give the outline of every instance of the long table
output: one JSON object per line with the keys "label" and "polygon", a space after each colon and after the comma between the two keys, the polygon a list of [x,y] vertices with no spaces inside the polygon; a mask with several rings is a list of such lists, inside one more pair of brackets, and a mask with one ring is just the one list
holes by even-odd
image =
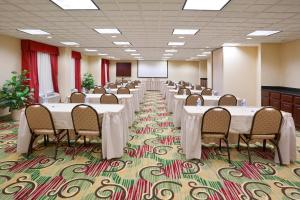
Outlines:
{"label": "long table", "polygon": [[[125,106],[120,104],[116,105],[108,104],[90,104],[97,112],[102,119],[102,157],[109,159],[122,157],[123,153],[123,149],[128,141],[128,136],[129,132],[127,119],[125,111]],[[42,104],[48,108],[52,115],[53,119],[56,129],[73,129],[73,126],[71,114],[72,109],[79,104],[63,103],[65,104]],[[27,153],[31,135],[27,122],[24,111],[21,114],[17,142],[17,153]]]}
{"label": "long table", "polygon": [[[191,159],[195,158],[200,159],[201,157],[201,127],[202,117],[205,112],[212,107],[208,106],[197,107],[195,106],[184,106],[182,117],[181,126],[181,145],[185,154],[187,159]],[[290,162],[294,162],[296,159],[296,134],[294,122],[291,113],[282,112],[283,116],[279,146],[282,156],[282,160],[284,164],[290,164]],[[239,107],[234,106],[230,107],[224,107],[230,111],[232,117],[231,119],[230,134],[237,134],[241,133],[245,134],[249,134],[251,127],[253,117],[256,111],[260,109],[260,107]],[[275,162],[278,163],[278,156],[276,152],[275,157]]]}

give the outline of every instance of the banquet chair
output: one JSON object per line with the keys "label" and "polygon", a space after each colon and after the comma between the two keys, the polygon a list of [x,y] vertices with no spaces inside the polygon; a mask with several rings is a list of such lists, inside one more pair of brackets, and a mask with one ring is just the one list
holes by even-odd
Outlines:
{"label": "banquet chair", "polygon": [[135,89],[135,85],[131,83],[128,83],[126,86],[126,88],[131,89]]}
{"label": "banquet chair", "polygon": [[116,95],[112,94],[103,94],[100,99],[100,104],[118,104],[118,99]]}
{"label": "banquet chair", "polygon": [[95,86],[93,93],[96,94],[105,94],[106,92],[105,88],[104,88],[100,86],[96,87]]}
{"label": "banquet chair", "polygon": [[279,147],[280,133],[281,126],[283,117],[281,112],[275,108],[271,107],[264,107],[255,113],[254,118],[253,116],[252,124],[250,132],[250,134],[241,134],[239,135],[238,144],[238,149],[240,152],[240,141],[241,139],[246,143],[248,152],[249,161],[251,164],[251,158],[249,146],[250,141],[256,139],[263,140],[263,148],[265,151],[266,147],[266,141],[268,140],[272,143],[273,143],[277,150],[280,163],[281,166],[282,164],[282,159]]}
{"label": "banquet chair", "polygon": [[181,85],[179,87],[178,85],[178,90],[182,89],[186,89],[186,87]]}
{"label": "banquet chair", "polygon": [[135,81],[139,84],[142,82],[139,80]]}
{"label": "banquet chair", "polygon": [[201,104],[202,107],[204,104],[204,100],[202,96],[198,94],[191,94],[186,98],[185,105],[188,106],[196,106],[197,104],[198,99],[200,98]]}
{"label": "banquet chair", "polygon": [[128,83],[128,80],[122,80],[122,83]]}
{"label": "banquet chair", "polygon": [[196,85],[194,89],[197,90],[202,90],[202,89],[201,85]]}
{"label": "banquet chair", "polygon": [[118,87],[117,94],[130,94],[130,92],[129,88],[125,87],[120,87],[119,89]]}
{"label": "banquet chair", "polygon": [[114,89],[118,88],[117,87],[117,84],[113,83],[109,83],[107,86],[107,88]]}
{"label": "banquet chair", "polygon": [[33,104],[26,107],[25,112],[26,119],[28,124],[31,135],[29,147],[28,146],[27,158],[32,152],[33,148],[33,144],[35,140],[38,136],[44,136],[44,144],[47,145],[46,141],[49,136],[54,136],[56,142],[54,158],[55,160],[57,155],[57,150],[60,142],[66,135],[67,137],[69,147],[70,145],[69,134],[69,130],[59,130],[55,128],[54,122],[51,114],[47,107],[44,106],[40,104]]}
{"label": "banquet chair", "polygon": [[84,103],[85,101],[85,94],[84,94],[80,92],[73,92],[70,97],[70,103]]}
{"label": "banquet chair", "polygon": [[73,149],[73,160],[76,153],[76,143],[81,136],[85,137],[84,138],[84,145],[86,145],[86,137],[99,137],[101,140],[101,130],[102,118],[99,118],[99,116],[96,110],[92,107],[88,105],[82,104],[81,104],[74,107],[71,112],[72,119],[75,135],[75,139]]}
{"label": "banquet chair", "polygon": [[186,95],[190,95],[191,93],[191,91],[189,89],[185,88],[180,88],[177,93],[177,95],[183,95],[184,94],[184,90]]}
{"label": "banquet chair", "polygon": [[234,95],[228,94],[223,95],[219,100],[218,103],[219,106],[237,106],[237,99]]}
{"label": "banquet chair", "polygon": [[205,88],[201,93],[201,95],[210,96],[212,96],[213,90],[210,88]]}
{"label": "banquet chair", "polygon": [[225,143],[226,143],[228,156],[228,162],[231,163],[230,154],[229,144],[228,141],[228,137],[230,126],[231,120],[231,116],[230,112],[226,109],[221,107],[214,107],[209,109],[203,114],[201,126],[201,135],[202,139],[209,138],[219,139],[219,148],[221,152],[221,143],[223,139]]}

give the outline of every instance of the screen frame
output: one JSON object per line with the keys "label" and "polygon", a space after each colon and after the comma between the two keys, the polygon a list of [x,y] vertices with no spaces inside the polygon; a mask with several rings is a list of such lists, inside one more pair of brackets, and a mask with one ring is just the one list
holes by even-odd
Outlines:
{"label": "screen frame", "polygon": [[[140,77],[138,71],[139,73],[139,62],[137,59],[137,78],[168,78],[168,66],[169,62],[167,59],[166,63],[167,61],[167,76],[165,77],[150,77],[152,76],[148,77]],[[153,60],[144,60],[147,61],[155,61]]]}

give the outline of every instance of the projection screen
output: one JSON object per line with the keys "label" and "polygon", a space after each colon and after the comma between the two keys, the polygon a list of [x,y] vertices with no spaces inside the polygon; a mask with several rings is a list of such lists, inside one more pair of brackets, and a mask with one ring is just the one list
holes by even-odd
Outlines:
{"label": "projection screen", "polygon": [[137,74],[138,78],[168,78],[168,62],[166,61],[138,61],[137,72]]}

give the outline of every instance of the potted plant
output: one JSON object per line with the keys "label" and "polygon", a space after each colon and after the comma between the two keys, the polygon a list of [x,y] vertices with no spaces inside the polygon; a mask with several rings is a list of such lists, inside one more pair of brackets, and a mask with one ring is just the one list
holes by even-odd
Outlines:
{"label": "potted plant", "polygon": [[16,72],[12,72],[12,76],[10,80],[6,80],[0,91],[0,108],[7,108],[8,106],[10,113],[11,111],[12,118],[13,120],[18,121],[20,117],[21,109],[31,102],[32,98],[31,92],[29,87],[27,83],[28,83],[28,79],[26,76],[28,72],[28,71],[24,70],[20,75]]}
{"label": "potted plant", "polygon": [[82,85],[82,86],[87,92],[94,88],[94,79],[93,75],[89,73],[85,73],[83,78]]}

